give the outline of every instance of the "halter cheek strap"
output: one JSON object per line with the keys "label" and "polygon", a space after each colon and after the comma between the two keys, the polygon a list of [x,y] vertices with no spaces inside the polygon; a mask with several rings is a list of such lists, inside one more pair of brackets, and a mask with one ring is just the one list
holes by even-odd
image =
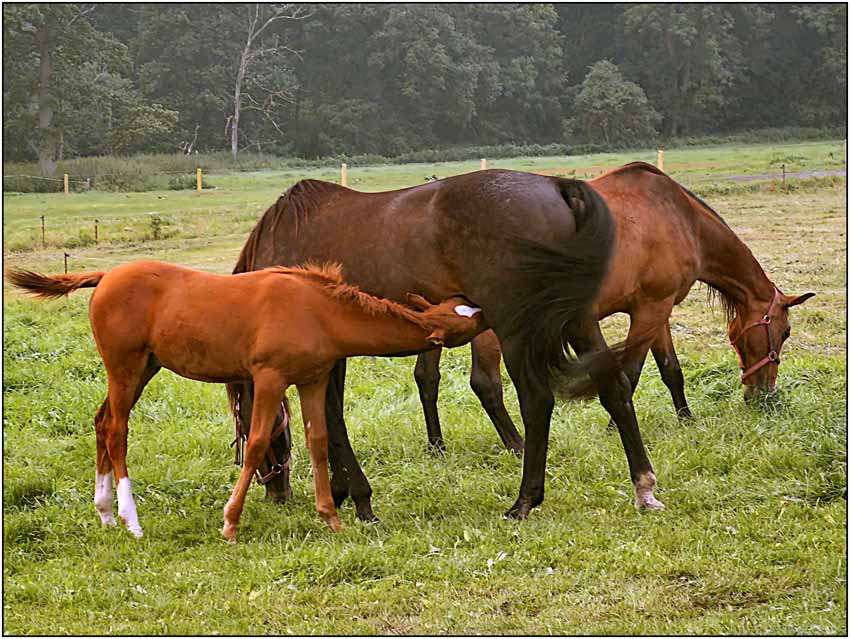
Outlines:
{"label": "halter cheek strap", "polygon": [[[780,362],[778,351],[774,346],[769,326],[771,322],[771,317],[774,310],[779,301],[781,294],[779,290],[775,288],[774,297],[766,313],[761,319],[750,324],[743,328],[734,339],[730,338],[730,342],[738,357],[740,367],[742,371],[741,378],[741,382],[756,372],[769,363],[774,363],[778,365]],[[737,343],[747,331],[755,327],[764,325],[767,335],[768,345],[769,351],[762,359],[750,367],[745,369],[743,358]]]}

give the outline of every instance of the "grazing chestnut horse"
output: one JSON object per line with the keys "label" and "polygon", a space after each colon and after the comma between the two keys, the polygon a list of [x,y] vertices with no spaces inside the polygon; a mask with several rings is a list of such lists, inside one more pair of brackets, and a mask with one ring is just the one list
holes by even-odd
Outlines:
{"label": "grazing chestnut horse", "polygon": [[209,274],[162,262],[138,261],[110,271],[47,276],[25,271],[11,271],[8,276],[13,283],[41,297],[58,297],[82,287],[97,287],[90,301],[89,315],[94,337],[107,372],[108,395],[96,415],[97,457],[95,504],[104,525],[115,525],[112,507],[113,471],[118,493],[118,515],[134,535],[142,536],[126,466],[128,417],[146,385],[162,366],[187,378],[209,382],[253,381],[254,393],[252,425],[240,476],[224,511],[223,535],[233,542],[250,481],[268,447],[277,413],[288,386],[296,385],[300,399],[306,438],[313,467],[317,511],[334,533],[342,528],[331,495],[327,463],[327,437],[324,406],[329,373],[338,359],[350,356],[413,353],[438,345],[455,346],[466,342],[487,327],[481,312],[456,295],[435,306],[414,295],[409,300],[420,307],[421,313],[365,294],[342,281],[339,266],[296,268],[277,267],[243,275],[225,276]]}
{"label": "grazing chestnut horse", "polygon": [[[630,315],[630,333],[652,331],[656,337],[630,353],[630,361],[623,363],[632,386],[636,388],[648,348],[652,351],[663,381],[670,391],[677,413],[684,418],[691,416],[684,394],[684,381],[670,333],[669,319],[673,306],[683,301],[697,279],[709,285],[719,296],[727,315],[729,340],[738,355],[746,399],[775,388],[781,347],[790,334],[788,309],[807,300],[813,293],[797,296],[783,295],[765,273],[748,248],[709,205],[651,164],[636,162],[610,171],[589,182],[607,202],[619,229],[611,266],[595,306],[596,316],[601,319],[618,312]],[[522,451],[522,440],[505,408],[502,398],[499,341],[491,330],[473,339],[470,383],[508,449]],[[440,349],[419,355],[415,372],[431,445],[444,449],[437,409]]]}
{"label": "grazing chestnut horse", "polygon": [[[341,263],[349,280],[371,294],[399,301],[410,290],[434,301],[462,291],[481,308],[504,348],[505,364],[517,389],[527,440],[519,495],[507,515],[522,519],[543,500],[546,457],[554,384],[562,373],[571,374],[577,370],[564,351],[567,338],[578,355],[599,353],[589,371],[601,401],[620,430],[639,507],[662,508],[653,495],[656,480],[641,438],[632,405],[630,381],[605,345],[592,306],[602,284],[614,246],[615,224],[603,199],[586,182],[505,170],[489,170],[456,176],[405,189],[378,193],[362,193],[331,183],[312,180],[299,181],[277,200],[254,226],[233,272],[312,261],[335,261]],[[345,363],[342,359],[332,372],[326,404],[334,501],[338,505],[350,494],[360,519],[373,520],[371,489],[350,446],[343,417]],[[267,495],[283,501],[289,493],[286,476],[280,476],[267,484]],[[242,424],[249,422],[250,388],[243,385],[231,391],[239,397]],[[271,444],[276,457],[285,456],[286,446],[280,438]]]}

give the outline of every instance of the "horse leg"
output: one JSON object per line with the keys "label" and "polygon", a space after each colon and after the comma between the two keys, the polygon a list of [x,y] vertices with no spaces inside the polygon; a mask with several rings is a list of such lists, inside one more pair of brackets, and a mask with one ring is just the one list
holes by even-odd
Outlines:
{"label": "horse leg", "polygon": [[526,441],[523,463],[523,472],[519,495],[513,506],[507,511],[506,516],[518,519],[526,519],[531,509],[543,502],[544,492],[545,470],[551,414],[554,406],[554,397],[547,382],[536,382],[525,364],[525,344],[515,339],[508,339],[501,342],[503,347],[506,367],[517,390],[523,422],[525,427]]}
{"label": "horse leg", "polygon": [[692,414],[687,403],[684,392],[684,380],[680,365],[674,348],[668,319],[651,346],[652,353],[660,372],[662,380],[669,390],[671,394],[677,414],[680,419],[692,419]]}
{"label": "horse leg", "polygon": [[372,489],[359,464],[350,444],[344,419],[343,408],[346,362],[343,358],[337,362],[330,373],[326,398],[326,414],[329,442],[329,456],[331,468],[333,472],[331,483],[333,497],[336,507],[339,507],[346,497],[351,496],[354,502],[358,519],[365,521],[378,521],[371,508]]}
{"label": "horse leg", "polygon": [[[265,486],[266,499],[278,503],[285,503],[292,495],[290,480],[290,472],[287,466],[280,474],[273,477]],[[250,381],[242,384],[239,401],[239,409],[244,432],[250,436],[251,418],[253,406],[253,385]],[[289,452],[287,443],[292,441],[289,432],[290,427],[287,423],[284,431],[276,439],[271,442],[270,447],[277,460],[284,460]],[[260,473],[265,474],[271,470],[266,457],[260,463]],[[273,431],[285,417],[281,408],[279,408],[276,416]]]}
{"label": "horse leg", "polygon": [[148,352],[136,357],[125,355],[119,365],[107,365],[108,391],[106,406],[102,406],[96,417],[96,425],[98,444],[98,468],[96,476],[95,502],[103,523],[109,526],[112,518],[111,505],[112,498],[111,489],[107,489],[109,472],[103,473],[107,469],[102,447],[106,450],[117,487],[118,503],[118,515],[132,534],[140,538],[142,534],[126,465],[129,414],[146,385],[160,368],[152,363]]}
{"label": "horse leg", "polygon": [[414,376],[418,387],[420,400],[424,412],[429,442],[431,449],[436,452],[445,452],[446,448],[442,436],[437,404],[440,376],[439,364],[442,348],[436,348],[418,355],[414,372]]}
{"label": "horse leg", "polygon": [[[667,300],[659,304],[654,303],[642,305],[634,309],[630,315],[630,325],[627,340],[633,339],[660,324],[661,318],[667,317],[672,309],[672,300]],[[627,360],[621,363],[622,369],[629,382],[632,397],[636,391],[649,348],[649,343],[645,347],[641,346],[639,350],[631,351]],[[608,429],[613,430],[616,426],[612,418],[608,423]]]}
{"label": "horse leg", "polygon": [[96,462],[96,471],[94,503],[104,526],[116,526],[113,510],[113,471],[106,445],[107,426],[111,418],[111,414],[109,410],[109,401],[108,396],[101,405],[94,418],[97,445]]}
{"label": "horse leg", "polygon": [[523,441],[505,407],[500,369],[501,349],[498,339],[492,330],[487,330],[471,341],[472,360],[470,385],[493,423],[505,447],[520,456],[524,448]]}
{"label": "horse leg", "polygon": [[271,369],[264,369],[255,373],[253,377],[254,392],[251,429],[248,437],[243,464],[238,480],[224,509],[224,525],[222,531],[223,536],[231,542],[236,542],[236,530],[244,505],[245,497],[258,467],[261,463],[270,443],[270,439],[275,420],[286,385],[285,381],[278,371]]}
{"label": "horse leg", "polygon": [[331,492],[328,465],[328,439],[325,416],[326,389],[328,380],[326,376],[318,382],[304,386],[297,386],[302,409],[302,420],[304,425],[305,437],[311,459],[314,479],[316,509],[333,533],[343,530],[334,503]]}
{"label": "horse leg", "polygon": [[569,325],[566,330],[571,344],[579,357],[592,354],[597,360],[590,370],[590,376],[598,388],[600,401],[617,426],[626,454],[635,491],[635,506],[639,508],[664,509],[663,504],[654,498],[653,491],[656,485],[656,478],[646,452],[640,433],[631,398],[631,383],[608,348],[596,321],[587,320]]}

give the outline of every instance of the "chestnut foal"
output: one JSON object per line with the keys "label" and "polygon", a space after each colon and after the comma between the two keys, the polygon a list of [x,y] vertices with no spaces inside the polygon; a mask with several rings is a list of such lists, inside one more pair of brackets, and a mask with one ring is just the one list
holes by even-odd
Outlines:
{"label": "chestnut foal", "polygon": [[97,287],[90,300],[90,321],[97,346],[107,371],[108,395],[96,415],[97,457],[95,504],[104,525],[116,525],[112,509],[112,475],[117,483],[119,517],[136,537],[142,535],[125,463],[129,413],[149,381],[162,366],[190,379],[218,383],[253,381],[255,391],[251,426],[242,471],[224,511],[223,535],[233,542],[247,491],[270,441],[273,426],[287,386],[294,385],[298,388],[307,443],[312,463],[318,514],[334,532],[341,530],[329,482],[325,399],[328,376],[337,361],[350,356],[413,354],[437,346],[459,346],[487,328],[482,312],[457,295],[434,306],[418,295],[407,295],[418,311],[367,294],[342,281],[340,265],[298,268],[275,267],[237,275],[214,275],[162,262],[137,261],[109,271],[46,276],[26,271],[10,271],[7,276],[14,284],[42,298],[60,297],[82,287]]}

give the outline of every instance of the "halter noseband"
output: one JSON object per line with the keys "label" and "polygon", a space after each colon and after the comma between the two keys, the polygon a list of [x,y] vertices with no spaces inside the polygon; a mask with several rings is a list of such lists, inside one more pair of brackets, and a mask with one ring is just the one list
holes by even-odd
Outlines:
{"label": "halter noseband", "polygon": [[[781,294],[777,288],[774,288],[775,291],[773,299],[766,313],[761,319],[750,324],[743,328],[733,340],[730,336],[730,342],[738,357],[741,370],[741,382],[769,363],[774,363],[778,365],[780,362],[778,351],[774,346],[769,326],[771,322],[771,316],[780,298]],[[767,333],[768,345],[769,350],[767,355],[749,368],[745,369],[743,358],[737,343],[749,329],[763,325]]]}

